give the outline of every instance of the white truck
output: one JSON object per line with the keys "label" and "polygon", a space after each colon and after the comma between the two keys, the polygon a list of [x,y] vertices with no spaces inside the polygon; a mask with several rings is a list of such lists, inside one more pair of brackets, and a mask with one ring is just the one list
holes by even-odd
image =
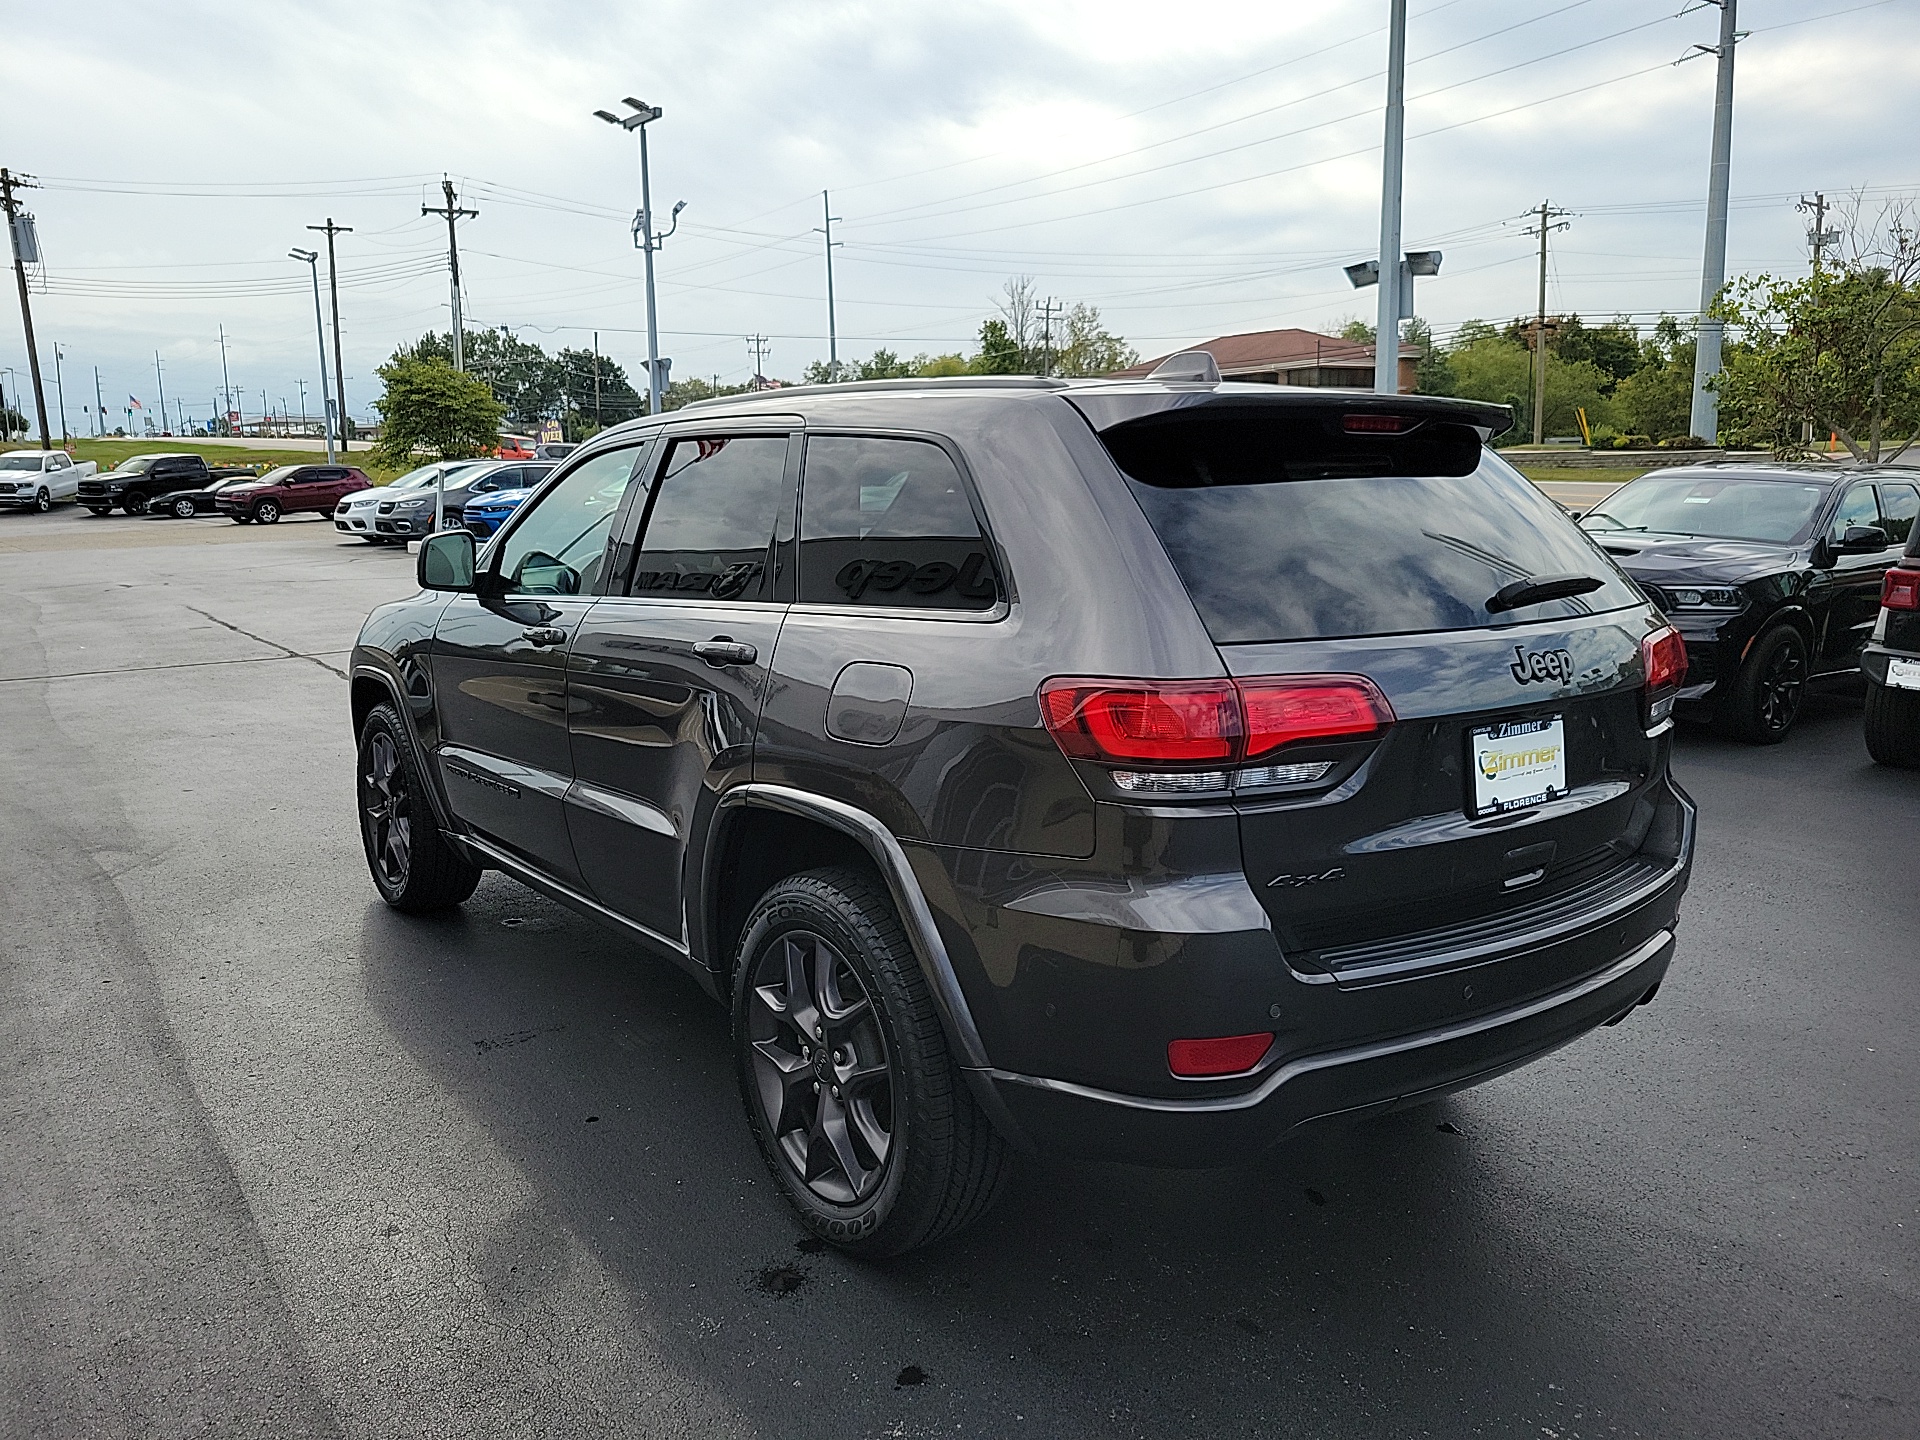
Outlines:
{"label": "white truck", "polygon": [[80,478],[97,474],[97,462],[77,462],[63,450],[17,450],[0,455],[0,507],[33,508],[44,513],[56,503],[76,500]]}

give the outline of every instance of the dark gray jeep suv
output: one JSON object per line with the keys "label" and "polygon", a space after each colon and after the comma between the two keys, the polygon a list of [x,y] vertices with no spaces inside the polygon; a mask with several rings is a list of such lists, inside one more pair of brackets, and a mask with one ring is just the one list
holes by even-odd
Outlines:
{"label": "dark gray jeep suv", "polygon": [[955,1230],[989,1206],[1019,1149],[1188,1166],[1243,1161],[1308,1122],[1408,1105],[1507,1071],[1650,1000],[1668,966],[1692,852],[1694,807],[1669,776],[1669,708],[1686,670],[1680,638],[1574,523],[1483,445],[1509,414],[1480,403],[1219,383],[1204,355],[1131,382],[988,379],[879,382],[742,395],[618,427],[581,447],[480,551],[465,532],[430,536],[418,561],[423,593],[373,612],[352,656],[360,815],[375,885],[405,912],[456,905],[494,868],[638,939],[730,1006],[744,1106],[770,1167],[809,1227],[850,1251],[895,1255]]}

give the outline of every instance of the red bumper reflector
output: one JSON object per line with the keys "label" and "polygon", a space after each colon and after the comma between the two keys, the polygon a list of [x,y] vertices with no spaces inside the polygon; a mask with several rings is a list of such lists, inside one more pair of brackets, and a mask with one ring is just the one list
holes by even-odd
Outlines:
{"label": "red bumper reflector", "polygon": [[1891,610],[1904,611],[1920,611],[1920,569],[1893,568],[1884,575],[1881,605]]}
{"label": "red bumper reflector", "polygon": [[1238,1036],[1175,1040],[1168,1044],[1168,1063],[1173,1075],[1191,1078],[1231,1075],[1252,1069],[1268,1053],[1274,1038],[1272,1031]]}

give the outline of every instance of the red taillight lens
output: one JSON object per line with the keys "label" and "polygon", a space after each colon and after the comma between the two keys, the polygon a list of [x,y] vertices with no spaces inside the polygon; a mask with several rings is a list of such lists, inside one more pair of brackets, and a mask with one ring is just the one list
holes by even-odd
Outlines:
{"label": "red taillight lens", "polygon": [[1304,676],[1251,679],[1237,682],[1245,717],[1245,758],[1253,759],[1281,746],[1305,740],[1355,738],[1374,734],[1392,722],[1392,711],[1382,693],[1364,677]]}
{"label": "red taillight lens", "polygon": [[1684,642],[1678,631],[1669,626],[1645,637],[1641,644],[1646,676],[1646,688],[1651,692],[1678,687],[1683,681],[1688,665]]}
{"label": "red taillight lens", "polygon": [[1908,611],[1920,610],[1920,570],[1903,568],[1893,568],[1884,575],[1880,604],[1890,610]]}
{"label": "red taillight lens", "polygon": [[1240,710],[1230,681],[1116,682],[1052,679],[1042,686],[1041,701],[1046,724],[1065,754],[1077,758],[1165,764],[1224,762],[1236,755],[1242,731]]}
{"label": "red taillight lens", "polygon": [[1274,1037],[1272,1031],[1239,1036],[1171,1041],[1168,1046],[1168,1065],[1174,1075],[1188,1078],[1211,1077],[1241,1073],[1255,1067],[1271,1047]]}
{"label": "red taillight lens", "polygon": [[1298,676],[1206,681],[1120,681],[1066,678],[1049,679],[1040,689],[1043,720],[1064,753],[1078,759],[1169,766],[1234,764],[1301,741],[1349,739],[1375,734],[1394,721],[1389,703],[1372,682],[1361,676]]}

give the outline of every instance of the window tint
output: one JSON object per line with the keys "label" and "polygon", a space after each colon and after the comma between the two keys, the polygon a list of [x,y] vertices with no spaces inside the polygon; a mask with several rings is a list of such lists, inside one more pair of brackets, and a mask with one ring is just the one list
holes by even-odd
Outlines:
{"label": "window tint", "polygon": [[812,437],[807,442],[803,486],[798,595],[801,601],[937,609],[988,609],[1001,591],[994,565],[959,472],[948,455],[933,443],[888,438]]}
{"label": "window tint", "polygon": [[763,436],[734,438],[710,436],[673,441],[666,455],[635,564],[629,593],[639,596],[672,594],[719,600],[760,600],[773,595],[768,557],[777,518],[790,501],[786,473],[787,438]]}
{"label": "window tint", "polygon": [[1920,513],[1920,491],[1911,485],[1882,483],[1879,487],[1883,522],[1892,543],[1904,545],[1912,535],[1916,518]]}
{"label": "window tint", "polygon": [[1842,538],[1849,527],[1856,526],[1878,527],[1881,523],[1880,513],[1870,484],[1857,484],[1846,493],[1834,515],[1830,531],[1831,536],[1836,542]]}
{"label": "window tint", "polygon": [[1809,537],[1819,506],[1829,491],[1824,484],[1724,476],[1708,472],[1698,475],[1650,475],[1628,483],[1591,510],[1580,524],[1594,534],[1633,531],[1797,544]]}
{"label": "window tint", "polygon": [[[1404,474],[1413,456],[1381,455],[1378,439],[1360,436],[1348,454],[1320,432],[1296,454],[1288,446],[1299,420],[1200,416],[1156,423],[1151,434],[1108,432],[1103,436],[1217,643],[1237,643],[1481,628],[1600,612],[1637,604],[1637,593],[1553,503],[1503,460],[1486,453],[1470,473]],[[1590,575],[1603,583],[1587,594],[1502,611],[1488,605],[1499,589],[1526,577],[1570,574]],[[1451,468],[1461,459],[1437,436],[1430,459]]]}
{"label": "window tint", "polygon": [[551,490],[522,509],[515,524],[500,543],[493,570],[506,594],[590,594],[598,578],[608,534],[629,481],[637,449],[626,448],[599,454],[582,464]]}

